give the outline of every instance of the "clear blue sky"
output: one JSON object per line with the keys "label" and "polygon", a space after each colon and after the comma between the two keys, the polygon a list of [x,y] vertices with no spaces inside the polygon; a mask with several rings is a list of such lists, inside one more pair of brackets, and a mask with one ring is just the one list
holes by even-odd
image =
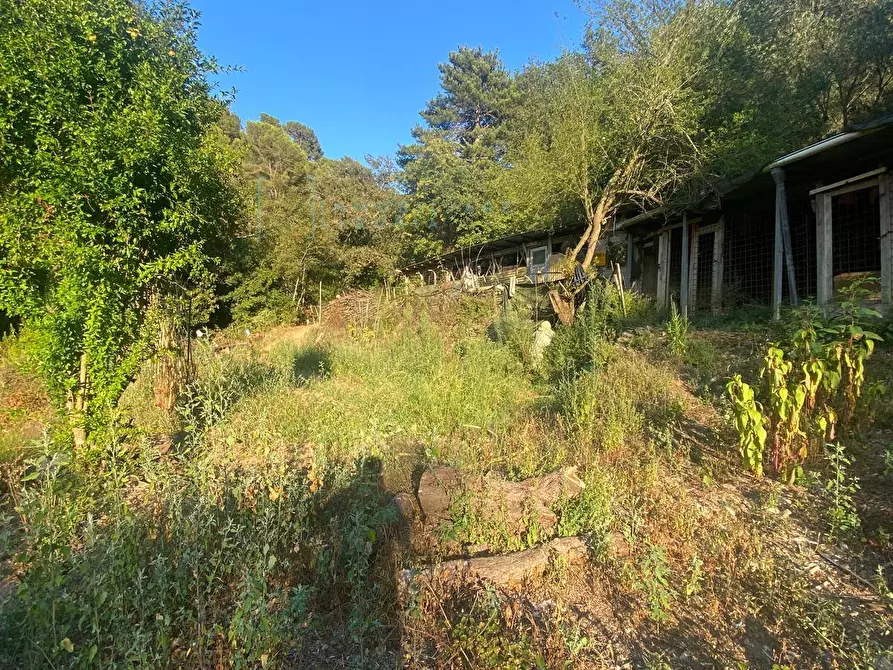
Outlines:
{"label": "clear blue sky", "polygon": [[519,69],[532,58],[544,61],[580,44],[586,18],[571,0],[492,0],[488,2],[459,1],[448,3],[414,0],[369,2],[240,0],[192,0],[192,5],[202,13],[199,46],[225,65],[239,66],[245,69],[219,78],[220,88],[237,90],[233,110],[244,120],[257,119],[261,112],[307,124],[316,131],[326,155],[333,158],[349,155],[362,161],[364,154],[392,154],[399,144],[411,141],[410,131],[420,120],[418,113],[439,89],[437,65],[461,44],[498,50],[509,69]]}

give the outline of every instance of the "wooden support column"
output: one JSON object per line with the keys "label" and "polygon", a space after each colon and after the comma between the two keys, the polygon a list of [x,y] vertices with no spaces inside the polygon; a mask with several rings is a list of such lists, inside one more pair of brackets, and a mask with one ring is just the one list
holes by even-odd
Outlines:
{"label": "wooden support column", "polygon": [[880,239],[881,261],[881,288],[882,302],[887,305],[893,304],[893,177],[889,173],[879,175]]}
{"label": "wooden support column", "polygon": [[781,221],[778,211],[778,192],[776,189],[776,204],[774,238],[773,275],[772,296],[771,300],[773,319],[777,321],[780,317],[780,310],[782,299],[783,250],[783,243]]}
{"label": "wooden support column", "polygon": [[687,212],[683,212],[682,235],[681,269],[680,286],[680,312],[684,318],[688,318],[689,298],[689,248],[690,244],[689,237],[689,229],[688,216]]}
{"label": "wooden support column", "polygon": [[832,196],[828,193],[821,193],[816,195],[815,204],[816,219],[817,301],[820,307],[829,306],[833,299],[833,264],[832,235],[832,205],[831,200]]}
{"label": "wooden support column", "polygon": [[668,281],[669,271],[669,231],[664,231],[659,235],[658,260],[657,297],[657,304],[660,309],[667,308],[669,283]]}
{"label": "wooden support column", "polygon": [[[792,250],[785,184],[785,174],[782,168],[774,168],[771,173],[776,185],[776,231],[781,233],[784,262],[786,270],[790,305],[797,307],[799,301],[798,296]],[[779,294],[779,305],[781,299]]]}
{"label": "wooden support column", "polygon": [[633,269],[635,261],[635,244],[632,232],[627,231],[627,245],[626,262],[624,270],[624,282],[626,287],[631,288],[633,285]]}
{"label": "wooden support column", "polygon": [[714,236],[713,260],[712,275],[711,308],[713,314],[720,314],[722,307],[723,265],[724,233],[724,217],[721,215]]}

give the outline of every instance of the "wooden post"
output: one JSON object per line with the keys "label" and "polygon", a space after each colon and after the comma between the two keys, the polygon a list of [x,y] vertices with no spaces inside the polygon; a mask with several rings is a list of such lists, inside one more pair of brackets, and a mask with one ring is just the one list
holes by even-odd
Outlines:
{"label": "wooden post", "polygon": [[790,304],[795,307],[799,304],[798,298],[795,273],[791,243],[791,239],[785,185],[785,174],[782,168],[774,168],[771,173],[776,184],[776,220],[780,226],[785,265],[787,274]]}
{"label": "wooden post", "polygon": [[625,275],[624,280],[626,286],[632,286],[633,282],[633,266],[635,262],[635,245],[633,235],[629,230],[627,233],[627,245],[626,264],[624,269]]}
{"label": "wooden post", "polygon": [[817,280],[817,299],[819,306],[824,307],[829,306],[833,299],[833,252],[831,195],[827,193],[816,194],[816,226]]}
{"label": "wooden post", "polygon": [[773,270],[773,279],[772,298],[771,302],[773,319],[777,321],[780,317],[780,310],[782,299],[783,248],[783,242],[781,220],[779,215],[778,196],[778,192],[776,189],[776,207],[775,216]]}
{"label": "wooden post", "polygon": [[893,201],[893,177],[888,173],[879,174],[880,239],[881,259],[881,287],[882,303],[889,305],[893,303]]}
{"label": "wooden post", "polygon": [[323,312],[322,291],[322,280],[319,283],[319,300],[318,317],[318,321],[320,325],[322,321]]}
{"label": "wooden post", "polygon": [[627,316],[627,311],[625,297],[624,284],[620,266],[619,263],[614,263],[614,268],[615,280],[619,291],[622,309],[624,316]]}
{"label": "wooden post", "polygon": [[724,233],[724,218],[721,214],[714,236],[713,260],[712,275],[711,308],[713,314],[720,314],[722,307],[723,269]]}
{"label": "wooden post", "polygon": [[688,318],[689,284],[689,248],[690,244],[689,237],[689,227],[687,211],[683,212],[682,235],[681,267],[680,288],[680,311],[683,318]]}
{"label": "wooden post", "polygon": [[665,309],[667,306],[668,290],[669,284],[668,280],[669,266],[669,232],[662,232],[659,237],[658,259],[657,298],[657,304],[659,309]]}

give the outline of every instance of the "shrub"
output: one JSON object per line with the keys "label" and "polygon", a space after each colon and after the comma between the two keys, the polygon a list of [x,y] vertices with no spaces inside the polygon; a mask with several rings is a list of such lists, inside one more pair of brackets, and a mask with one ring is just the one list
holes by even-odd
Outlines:
{"label": "shrub", "polygon": [[613,342],[623,319],[622,309],[620,303],[619,294],[613,284],[598,278],[590,284],[584,303],[578,312],[575,322],[570,326],[558,328],[551,344],[546,350],[542,368],[547,378],[556,383],[563,375],[582,369],[589,369],[600,362],[604,357],[605,345]]}
{"label": "shrub", "polygon": [[364,647],[377,646],[386,615],[373,566],[393,513],[380,493],[378,468],[373,461],[359,461],[351,468],[332,463],[317,480],[283,462],[267,462],[263,470],[221,469],[200,459],[180,473],[164,466],[122,462],[110,449],[109,466],[153,483],[142,489],[122,488],[120,476],[98,477],[54,454],[35,464],[40,475],[22,491],[22,511],[30,526],[17,560],[24,568],[17,591],[0,611],[0,667],[99,667],[273,667],[298,650],[314,623],[309,612],[324,613],[344,602],[348,615],[349,648],[361,660]]}
{"label": "shrub", "polygon": [[669,391],[671,380],[668,372],[651,364],[640,353],[620,350],[607,344],[602,350],[603,361],[597,366],[582,372],[567,371],[560,377],[555,390],[556,410],[573,436],[583,446],[610,451],[618,448],[627,442],[642,443],[645,437],[646,417],[651,414],[664,422],[670,409]]}

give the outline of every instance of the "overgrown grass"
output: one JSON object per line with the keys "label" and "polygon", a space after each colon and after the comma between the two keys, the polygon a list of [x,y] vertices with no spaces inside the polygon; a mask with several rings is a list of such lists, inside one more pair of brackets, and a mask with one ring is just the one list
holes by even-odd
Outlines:
{"label": "overgrown grass", "polygon": [[[0,640],[0,667],[397,667],[432,667],[445,658],[466,667],[606,667],[613,663],[587,636],[581,619],[568,611],[598,598],[592,579],[604,579],[626,625],[653,643],[684,634],[683,619],[748,618],[772,611],[772,625],[808,659],[833,634],[836,657],[873,660],[874,641],[857,653],[843,616],[809,591],[807,580],[765,540],[776,526],[751,524],[727,505],[713,478],[723,476],[708,460],[693,466],[682,434],[691,428],[690,403],[675,375],[680,362],[658,350],[630,348],[613,342],[627,324],[609,286],[599,286],[572,328],[558,328],[541,367],[533,371],[523,355],[534,325],[513,314],[508,334],[492,342],[484,334],[492,305],[464,306],[460,316],[420,310],[412,303],[367,327],[291,339],[198,347],[195,382],[172,417],[152,406],[151,380],[138,379],[122,404],[119,420],[86,458],[47,442],[40,456],[12,464],[14,485],[0,516],[0,559],[10,586],[0,585]],[[449,546],[485,542],[491,550],[520,549],[546,539],[534,529],[513,538],[471,509],[458,510],[452,534],[427,531],[426,542],[405,545],[390,497],[411,489],[421,469],[434,461],[519,479],[575,464],[587,486],[580,497],[556,504],[557,534],[586,537],[599,568],[583,576],[556,561],[536,590],[513,595],[472,583],[437,585],[397,600],[395,572],[443,557]],[[730,357],[720,337],[692,333],[683,362],[706,376],[748,356]],[[173,432],[178,439],[164,443],[156,434]]]}
{"label": "overgrown grass", "polygon": [[[507,448],[512,427],[524,421],[525,411],[533,406],[533,389],[521,363],[508,346],[476,338],[454,341],[430,324],[416,329],[402,329],[398,335],[364,341],[346,338],[327,348],[325,367],[298,387],[284,375],[280,383],[245,400],[211,437],[212,446],[225,446],[224,437],[234,439],[242,453],[262,450],[270,445],[311,445],[318,458],[349,458],[368,453],[391,461],[401,453],[422,451],[428,458],[464,466],[479,466],[481,450],[489,451],[488,463],[502,461],[507,465],[517,465]],[[288,362],[321,355],[316,344],[278,352],[281,367],[293,366]],[[528,461],[527,469],[538,466]]]}

